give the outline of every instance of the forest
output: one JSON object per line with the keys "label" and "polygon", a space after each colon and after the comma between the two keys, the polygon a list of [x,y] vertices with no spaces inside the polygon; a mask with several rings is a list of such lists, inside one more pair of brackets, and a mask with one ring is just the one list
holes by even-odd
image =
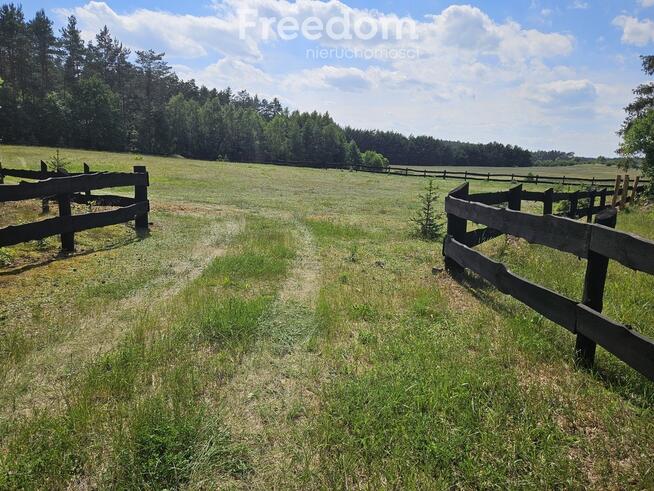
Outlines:
{"label": "forest", "polygon": [[69,17],[65,27],[55,34],[52,20],[40,9],[31,20],[26,20],[21,6],[4,3],[0,12],[0,142],[9,143],[134,152],[163,155],[179,155],[190,158],[244,162],[304,162],[318,164],[376,165],[395,164],[438,165],[530,166],[533,160],[530,152],[519,147],[497,143],[475,144],[439,140],[428,136],[405,136],[394,132],[341,128],[328,113],[289,111],[276,97],[270,100],[251,95],[245,90],[235,92],[228,88],[219,90],[197,85],[194,80],[181,80],[165,60],[165,54],[152,50],[133,52],[112,36],[106,27],[97,34],[94,41],[85,43],[74,16]]}

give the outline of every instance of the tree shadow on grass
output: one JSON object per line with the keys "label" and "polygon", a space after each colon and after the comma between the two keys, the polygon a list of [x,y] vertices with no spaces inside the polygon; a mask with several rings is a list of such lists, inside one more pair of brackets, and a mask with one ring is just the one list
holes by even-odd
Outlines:
{"label": "tree shadow on grass", "polygon": [[0,277],[13,276],[19,275],[28,271],[49,265],[55,262],[69,260],[75,258],[82,257],[102,252],[114,250],[136,243],[140,242],[150,236],[150,232],[144,233],[137,230],[137,236],[123,239],[106,245],[101,247],[95,247],[79,252],[68,253],[62,252],[39,261],[23,264],[14,268],[3,271],[0,271]]}

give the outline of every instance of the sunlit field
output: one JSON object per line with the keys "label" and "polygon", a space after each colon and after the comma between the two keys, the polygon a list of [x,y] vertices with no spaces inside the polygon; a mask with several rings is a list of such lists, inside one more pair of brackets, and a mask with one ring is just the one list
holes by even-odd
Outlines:
{"label": "sunlit field", "polygon": [[[654,486],[654,385],[600,348],[595,371],[586,371],[574,366],[574,336],[471,276],[459,284],[442,271],[442,244],[418,239],[409,220],[416,214],[426,179],[350,172],[197,161],[126,154],[61,150],[77,172],[86,161],[92,170],[125,171],[144,164],[150,173],[151,229],[149,237],[139,239],[128,224],[77,234],[78,251],[70,257],[58,257],[58,237],[0,250],[0,489],[407,489],[570,488],[649,489]],[[580,300],[585,261],[504,236],[485,244],[482,250],[525,277]],[[654,336],[654,278],[611,263],[605,313],[647,335]],[[1,146],[2,166],[35,168],[56,151],[52,148]],[[615,167],[581,166],[570,168],[524,169],[480,168],[481,172],[513,172],[584,177],[615,177]],[[619,215],[618,227],[654,239],[654,210],[635,208]],[[0,204],[1,227],[38,219],[41,203]],[[445,194],[462,181],[435,179],[441,211]],[[506,189],[502,183],[471,182],[471,192]]]}

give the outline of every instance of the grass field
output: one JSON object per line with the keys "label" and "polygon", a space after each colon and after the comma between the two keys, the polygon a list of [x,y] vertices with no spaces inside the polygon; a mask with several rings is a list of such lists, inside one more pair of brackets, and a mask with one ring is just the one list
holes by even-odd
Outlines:
{"label": "grass field", "polygon": [[[574,338],[567,332],[473,278],[459,285],[442,272],[441,244],[416,239],[409,222],[425,184],[423,179],[371,174],[208,162],[67,150],[76,171],[85,160],[95,170],[130,170],[133,165],[146,165],[151,176],[151,236],[141,240],[125,225],[78,234],[79,253],[67,258],[57,257],[57,238],[0,250],[0,489],[369,489],[534,488],[651,489],[654,485],[654,385],[599,348],[595,371],[576,369],[573,358]],[[580,299],[585,263],[573,257],[514,239],[500,238],[483,245],[483,250],[525,277]],[[654,337],[654,278],[611,264],[606,299],[606,314]],[[5,167],[31,167],[55,151],[46,148],[2,146],[0,156]],[[644,208],[621,214],[618,227],[654,239],[654,210]],[[0,226],[34,220],[39,210],[37,203],[1,205]],[[472,192],[502,189],[502,184],[471,183]],[[460,182],[436,180],[441,197]]]}

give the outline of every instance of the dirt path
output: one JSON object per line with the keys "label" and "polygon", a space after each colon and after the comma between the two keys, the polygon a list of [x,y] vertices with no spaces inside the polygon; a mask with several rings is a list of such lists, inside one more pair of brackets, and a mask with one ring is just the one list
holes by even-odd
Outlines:
{"label": "dirt path", "polygon": [[305,427],[309,415],[314,412],[317,405],[316,389],[320,374],[317,354],[311,351],[311,340],[316,331],[315,307],[320,285],[320,264],[317,248],[309,231],[303,224],[297,223],[298,256],[291,274],[283,286],[270,315],[262,324],[262,341],[243,361],[239,371],[226,388],[224,396],[226,403],[226,421],[234,435],[251,450],[253,471],[244,481],[225,483],[226,488],[270,489],[276,487],[298,467],[302,449],[296,446],[303,440],[298,436]]}
{"label": "dirt path", "polygon": [[104,309],[82,319],[75,331],[75,335],[55,344],[50,348],[32,353],[25,361],[7,374],[5,389],[11,394],[13,387],[28,387],[18,398],[5,408],[14,415],[23,414],[62,402],[61,394],[65,392],[67,384],[90,362],[112,349],[124,337],[129,319],[145,314],[144,309],[151,312],[175,295],[190,282],[197,278],[212,260],[225,252],[225,244],[229,243],[244,226],[243,219],[236,218],[230,221],[220,221],[213,225],[203,239],[194,244],[190,254],[180,256],[169,273],[156,278],[126,298],[109,305]]}

